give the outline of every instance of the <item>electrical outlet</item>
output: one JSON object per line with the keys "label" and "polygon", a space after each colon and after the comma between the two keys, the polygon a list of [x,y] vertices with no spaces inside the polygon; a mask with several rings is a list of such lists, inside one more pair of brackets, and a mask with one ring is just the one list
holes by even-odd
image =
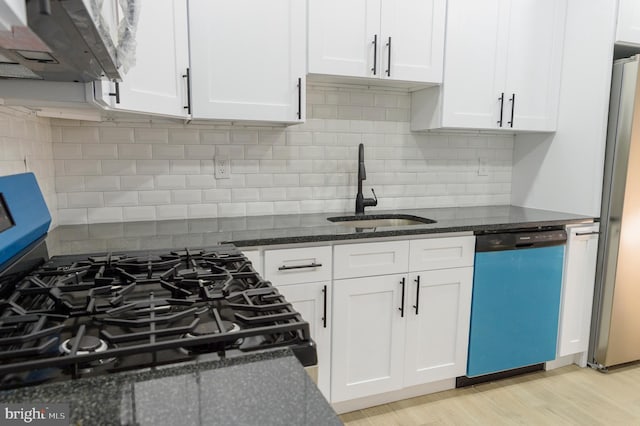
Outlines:
{"label": "electrical outlet", "polygon": [[216,157],[214,161],[215,167],[215,179],[230,179],[231,175],[230,161],[228,158],[220,157]]}
{"label": "electrical outlet", "polygon": [[478,162],[478,173],[477,171],[478,176],[489,176],[488,164],[488,160],[485,158],[480,158]]}

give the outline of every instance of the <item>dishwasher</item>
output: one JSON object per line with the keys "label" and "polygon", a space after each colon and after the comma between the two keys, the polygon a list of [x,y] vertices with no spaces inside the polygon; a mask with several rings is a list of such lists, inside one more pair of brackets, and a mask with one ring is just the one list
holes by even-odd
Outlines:
{"label": "dishwasher", "polygon": [[562,280],[564,252],[567,235],[563,229],[477,235],[467,371],[467,377],[458,379],[458,387],[483,381],[479,376],[485,376],[490,379],[535,369],[541,369],[544,362],[555,359]]}

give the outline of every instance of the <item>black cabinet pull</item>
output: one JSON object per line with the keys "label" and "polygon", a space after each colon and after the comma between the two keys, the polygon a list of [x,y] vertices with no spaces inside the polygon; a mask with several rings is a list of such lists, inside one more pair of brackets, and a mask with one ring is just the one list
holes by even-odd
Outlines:
{"label": "black cabinet pull", "polygon": [[327,328],[327,287],[328,286],[324,285],[322,290],[323,294],[323,314],[322,318],[323,324],[323,328]]}
{"label": "black cabinet pull", "polygon": [[284,266],[284,265],[279,267],[278,270],[282,271],[285,270],[292,270],[296,269],[313,268],[320,267],[324,266],[320,263],[317,263],[313,262],[313,263],[305,265],[289,266]]}
{"label": "black cabinet pull", "polygon": [[298,78],[298,82],[297,86],[298,90],[298,105],[297,118],[300,119],[301,119],[301,100],[302,92],[301,94],[302,86],[302,79],[300,78]]}
{"label": "black cabinet pull", "polygon": [[51,4],[50,0],[40,0],[39,3],[40,14],[44,15],[49,16],[52,14],[51,9]]}
{"label": "black cabinet pull", "polygon": [[374,39],[372,43],[374,47],[373,62],[373,66],[371,69],[373,73],[373,75],[376,75],[377,73],[377,34],[375,34],[374,37]]}
{"label": "black cabinet pull", "polygon": [[419,302],[420,282],[420,277],[419,274],[415,280],[414,280],[416,283],[416,304],[412,307],[415,308],[415,314],[418,315],[419,313]]}
{"label": "black cabinet pull", "polygon": [[115,82],[115,92],[108,93],[109,96],[115,96],[116,101],[116,105],[120,103],[120,95],[119,86],[119,82]]}
{"label": "black cabinet pull", "polygon": [[578,232],[574,235],[579,236],[595,235],[599,235],[599,231],[592,231],[590,232],[586,232],[580,233]]}
{"label": "black cabinet pull", "polygon": [[500,128],[501,127],[503,126],[503,116],[504,98],[504,92],[502,92],[500,97],[498,98],[500,102],[500,117],[498,123]]}
{"label": "black cabinet pull", "polygon": [[186,78],[187,98],[187,105],[182,108],[186,109],[188,114],[191,114],[191,98],[190,77],[190,70],[188,67],[186,70],[186,74],[182,75],[183,78]]}
{"label": "black cabinet pull", "polygon": [[514,116],[515,97],[515,93],[513,93],[511,98],[509,100],[511,103],[511,119],[508,123],[511,128],[513,128]]}
{"label": "black cabinet pull", "polygon": [[386,71],[388,77],[390,77],[391,73],[391,37],[388,37],[388,43],[387,41],[388,51],[388,67]]}
{"label": "black cabinet pull", "polygon": [[401,317],[404,317],[404,311],[405,291],[405,278],[403,277],[400,283],[402,287],[401,294],[401,306],[399,309],[401,313]]}

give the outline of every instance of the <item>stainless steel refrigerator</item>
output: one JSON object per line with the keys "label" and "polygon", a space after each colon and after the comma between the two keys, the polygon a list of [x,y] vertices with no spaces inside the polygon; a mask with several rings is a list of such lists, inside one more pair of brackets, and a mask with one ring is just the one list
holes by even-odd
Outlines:
{"label": "stainless steel refrigerator", "polygon": [[612,80],[603,187],[600,230],[601,234],[599,243],[594,304],[589,354],[592,365],[599,368],[606,368],[640,359],[640,75],[639,70],[640,54],[630,58],[618,60],[614,64]]}

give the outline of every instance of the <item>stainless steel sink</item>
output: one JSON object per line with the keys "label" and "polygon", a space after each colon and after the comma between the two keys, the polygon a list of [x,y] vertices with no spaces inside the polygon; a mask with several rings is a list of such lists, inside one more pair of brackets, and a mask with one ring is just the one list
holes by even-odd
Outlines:
{"label": "stainless steel sink", "polygon": [[327,219],[332,222],[344,226],[358,228],[399,227],[420,225],[436,223],[436,221],[431,219],[416,216],[400,214],[374,214],[372,215],[359,215],[351,216],[331,217]]}

